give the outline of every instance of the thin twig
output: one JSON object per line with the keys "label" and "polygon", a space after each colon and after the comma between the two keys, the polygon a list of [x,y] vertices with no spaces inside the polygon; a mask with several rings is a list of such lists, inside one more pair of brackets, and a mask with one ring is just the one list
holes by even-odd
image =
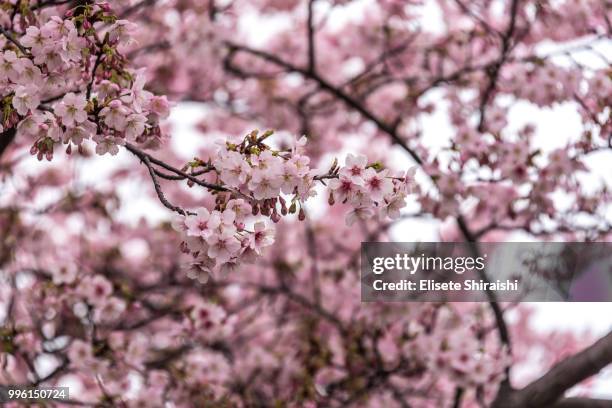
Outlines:
{"label": "thin twig", "polygon": [[150,160],[147,156],[143,156],[142,159],[143,162],[147,167],[153,183],[155,190],[160,201],[165,207],[182,215],[194,215],[196,214],[185,210],[178,206],[171,204],[166,198],[160,185],[154,170],[150,162]]}
{"label": "thin twig", "polygon": [[11,34],[0,25],[0,33],[2,34],[20,50],[24,55],[28,55],[29,54],[25,47],[22,46],[20,42],[15,39],[12,34]]}

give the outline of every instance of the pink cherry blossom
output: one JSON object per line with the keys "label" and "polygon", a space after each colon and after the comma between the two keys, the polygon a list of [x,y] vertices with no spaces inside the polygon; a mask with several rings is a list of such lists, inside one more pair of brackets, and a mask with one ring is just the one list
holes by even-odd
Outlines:
{"label": "pink cherry blossom", "polygon": [[13,106],[20,115],[26,115],[30,110],[34,111],[40,104],[40,97],[38,93],[38,89],[33,85],[28,85],[26,86],[20,85],[16,87],[15,92],[12,103]]}
{"label": "pink cherry blossom", "polygon": [[226,208],[234,213],[236,222],[240,222],[244,220],[248,216],[251,214],[252,210],[251,206],[243,199],[233,199],[228,202]]}
{"label": "pink cherry blossom", "polygon": [[360,184],[360,179],[362,179],[364,174],[367,163],[367,159],[364,155],[359,155],[355,156],[351,154],[348,154],[346,160],[346,164],[343,170],[342,175],[346,176],[351,179],[352,179],[354,183]]}
{"label": "pink cherry blossom", "polygon": [[[0,246],[1,384],[22,387],[70,386],[70,404],[85,406],[168,406],[405,407],[495,407],[506,404],[547,406],[597,403],[589,398],[593,363],[602,368],[612,361],[603,352],[593,361],[592,334],[541,330],[529,306],[508,302],[362,303],[360,294],[360,244],[366,241],[393,241],[414,230],[414,218],[440,240],[489,242],[525,236],[534,241],[609,241],[611,233],[609,180],[592,165],[610,155],[612,80],[604,49],[610,33],[609,11],[603,1],[559,1],[455,2],[258,0],[206,1],[154,2],[7,1],[0,8]],[[547,123],[559,117],[574,124],[549,135]],[[594,348],[610,348],[607,335]],[[429,24],[429,14],[444,24]]]}
{"label": "pink cherry blossom", "polygon": [[221,153],[216,164],[220,170],[220,179],[230,187],[237,187],[246,182],[250,169],[250,168],[241,155],[232,151],[224,153],[226,154]]}
{"label": "pink cherry blossom", "polygon": [[18,70],[18,58],[14,51],[9,50],[3,52],[0,56],[0,81],[5,82],[8,80],[15,82],[19,80],[20,73]]}
{"label": "pink cherry blossom", "polygon": [[75,127],[68,128],[64,134],[64,141],[67,142],[69,141],[79,146],[83,141],[92,137],[92,135],[96,134],[96,125],[90,121],[86,120]]}
{"label": "pink cherry blossom", "polygon": [[20,40],[23,46],[27,47],[31,49],[32,54],[36,55],[40,55],[44,52],[44,48],[50,43],[49,38],[41,32],[39,28],[35,26],[30,26],[26,28],[26,33]]}
{"label": "pink cherry blossom", "polygon": [[77,95],[73,93],[67,93],[63,98],[61,103],[57,104],[55,108],[55,114],[61,118],[63,124],[70,127],[83,122],[87,119],[87,114],[85,110],[87,103],[85,96],[81,94]]}
{"label": "pink cherry blossom", "polygon": [[220,213],[216,212],[211,213],[205,208],[201,208],[197,210],[197,215],[185,218],[185,223],[187,235],[192,236],[205,238],[210,236],[213,232],[221,223]]}
{"label": "pink cherry blossom", "polygon": [[273,244],[274,240],[273,230],[269,228],[262,222],[256,222],[254,225],[254,233],[249,243],[250,248],[258,254],[261,254],[263,249]]}
{"label": "pink cherry blossom", "polygon": [[125,126],[124,130],[126,137],[130,140],[136,140],[140,136],[141,136],[144,131],[146,122],[146,118],[141,114],[132,114],[127,116],[125,120]]}
{"label": "pink cherry blossom", "polygon": [[208,256],[220,263],[224,263],[226,262],[236,255],[241,246],[241,245],[234,235],[234,231],[230,229],[225,229],[220,233],[211,235],[207,238],[208,248]]}
{"label": "pink cherry blossom", "polygon": [[95,275],[94,277],[83,280],[79,285],[80,291],[86,301],[92,304],[98,305],[104,303],[113,292],[112,285],[103,275]]}
{"label": "pink cherry blossom", "polygon": [[104,119],[104,123],[111,128],[119,131],[123,131],[126,126],[126,117],[128,113],[127,109],[123,105],[119,100],[113,100],[106,107],[101,110],[100,114]]}
{"label": "pink cherry blossom", "polygon": [[364,183],[364,187],[371,199],[377,202],[381,202],[383,198],[393,192],[393,183],[388,179],[387,175],[388,171],[384,170],[377,172],[371,168],[367,168],[363,174]]}
{"label": "pink cherry blossom", "polygon": [[255,198],[259,200],[278,196],[282,182],[278,169],[275,165],[271,165],[271,167],[263,168],[257,168],[253,170],[251,178],[249,182],[249,187],[253,192]]}

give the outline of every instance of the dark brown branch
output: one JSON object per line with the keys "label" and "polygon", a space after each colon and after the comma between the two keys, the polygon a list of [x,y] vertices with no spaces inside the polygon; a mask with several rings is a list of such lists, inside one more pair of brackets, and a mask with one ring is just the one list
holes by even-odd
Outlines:
{"label": "dark brown branch", "polygon": [[[183,180],[187,179],[184,176],[180,175],[171,175],[160,171],[156,169],[154,169],[156,175],[161,178],[163,179],[170,180]],[[209,172],[210,171],[214,170],[214,167],[210,166],[206,166],[205,169],[190,173],[190,175],[194,176],[198,176]]]}
{"label": "dark brown branch", "polygon": [[543,376],[520,391],[526,401],[530,401],[530,405],[542,406],[552,403],[563,395],[565,391],[574,385],[596,374],[605,367],[612,361],[612,331],[592,345],[575,355],[563,360],[552,368]]}
{"label": "dark brown branch", "polygon": [[462,387],[457,387],[455,391],[454,401],[453,404],[453,408],[461,408],[463,398],[465,391]]}
{"label": "dark brown branch", "polygon": [[563,360],[551,368],[546,374],[520,390],[512,390],[500,393],[492,406],[498,408],[523,407],[527,408],[546,407],[568,407],[599,406],[612,407],[612,401],[602,401],[598,403],[608,405],[584,405],[584,399],[561,399],[568,389],[599,372],[605,367],[612,362],[612,331],[587,348],[570,357]]}
{"label": "dark brown branch", "polygon": [[231,51],[239,51],[248,53],[252,55],[257,56],[289,71],[299,73],[303,76],[314,81],[324,90],[330,93],[366,118],[371,121],[382,131],[390,136],[393,142],[401,146],[413,159],[418,164],[422,164],[422,160],[415,151],[406,145],[405,141],[401,138],[393,127],[385,123],[368,110],[360,103],[351,96],[330,83],[318,74],[296,66],[276,56],[263,51],[232,43],[227,43]]}
{"label": "dark brown branch", "polygon": [[[493,312],[501,342],[510,348],[511,344],[509,331],[504,319],[502,310],[497,300],[495,293],[489,289],[486,289],[486,295],[489,300],[489,304]],[[465,220],[462,216],[458,216],[457,222],[460,229],[467,242],[470,243],[470,249],[476,257],[480,256],[476,238],[469,229]],[[480,278],[488,282],[488,278],[484,271],[480,271]]]}
{"label": "dark brown branch", "polygon": [[508,57],[516,27],[516,21],[518,10],[519,0],[513,0],[510,9],[510,21],[507,29],[502,38],[502,46],[500,56],[498,60],[491,68],[489,74],[489,82],[481,98],[479,110],[480,112],[480,119],[478,129],[481,133],[484,130],[486,117],[486,108],[497,87],[497,82],[500,71],[503,65],[506,61]]}
{"label": "dark brown branch", "polygon": [[307,31],[308,53],[308,71],[314,73],[316,70],[316,66],[315,35],[315,30],[313,18],[314,10],[314,4],[316,0],[309,0],[308,3]]}
{"label": "dark brown branch", "polygon": [[129,143],[125,145],[126,149],[138,157],[143,161],[145,156],[149,159],[150,163],[157,165],[173,173],[191,181],[196,184],[211,190],[224,192],[230,190],[220,185],[208,183],[198,179],[198,178],[174,167],[162,161],[157,159],[134,146]]}
{"label": "dark brown branch", "polygon": [[0,133],[0,158],[4,152],[12,142],[14,139],[16,135],[16,131],[15,127],[10,129],[4,131],[4,132]]}
{"label": "dark brown branch", "polygon": [[87,86],[86,97],[89,100],[91,96],[92,89],[95,81],[96,75],[96,71],[98,68],[101,62],[102,58],[105,54],[102,50],[104,43],[103,43],[98,51],[98,55],[97,56],[92,70],[91,79]]}
{"label": "dark brown branch", "polygon": [[24,55],[28,55],[28,51],[14,38],[12,34],[11,34],[0,25],[0,33],[2,34],[20,50]]}
{"label": "dark brown branch", "polygon": [[180,207],[172,204],[167,200],[160,185],[156,175],[155,171],[152,166],[148,157],[143,155],[142,160],[147,167],[153,183],[155,190],[160,201],[165,207],[182,215],[187,215],[185,214],[194,215],[196,214],[191,212],[186,211]]}

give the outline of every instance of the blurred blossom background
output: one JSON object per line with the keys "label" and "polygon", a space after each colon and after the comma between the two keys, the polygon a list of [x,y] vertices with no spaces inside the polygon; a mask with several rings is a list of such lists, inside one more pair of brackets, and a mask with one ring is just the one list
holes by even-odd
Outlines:
{"label": "blurred blossom background", "polygon": [[[307,62],[302,54],[306,54],[304,24],[310,16],[315,20],[317,48],[317,61],[321,76],[336,84],[366,71],[368,59],[373,58],[365,43],[352,57],[350,51],[343,50],[341,56],[338,44],[345,40],[350,47],[369,38],[379,36],[381,32],[397,30],[407,37],[415,34],[415,47],[407,51],[404,63],[409,64],[411,60],[410,52],[421,53],[431,43],[444,48],[455,35],[470,33],[477,37],[476,32],[483,36],[482,57],[485,61],[487,52],[498,50],[499,46],[493,34],[488,37],[486,26],[490,25],[501,31],[508,23],[511,1],[477,1],[473,2],[365,0],[345,1],[283,1],[260,0],[256,1],[214,1],[217,17],[208,21],[209,3],[202,1],[154,1],[142,7],[138,1],[117,1],[111,5],[118,15],[138,5],[126,18],[135,22],[133,39],[121,49],[135,67],[147,67],[147,89],[156,94],[166,94],[171,102],[170,116],[160,124],[164,136],[160,148],[147,150],[153,156],[172,163],[178,168],[196,157],[215,157],[214,146],[222,145],[229,140],[237,143],[251,129],[274,129],[281,141],[288,140],[294,135],[306,134],[310,144],[305,150],[312,156],[310,167],[324,173],[334,158],[338,158],[342,166],[348,153],[362,153],[381,161],[386,167],[405,171],[418,165],[403,147],[391,143],[374,124],[337,101],[329,102],[329,95],[322,92],[299,72],[287,72],[275,65],[248,58],[242,61],[245,70],[271,72],[277,83],[267,83],[268,79],[247,79],[233,73],[223,71],[223,57],[228,51],[216,42],[226,41],[243,44],[252,49],[261,50],[301,65]],[[64,250],[68,254],[59,263],[72,261],[71,247],[79,242],[75,236],[91,234],[102,245],[114,235],[118,237],[131,228],[140,232],[118,244],[121,262],[134,265],[134,276],[141,266],[148,271],[148,262],[160,254],[158,246],[163,248],[168,264],[184,264],[185,255],[179,249],[180,239],[164,244],[152,243],[159,229],[166,231],[177,216],[160,202],[145,168],[134,154],[121,146],[117,155],[95,155],[91,146],[89,154],[63,154],[61,143],[52,162],[38,160],[29,153],[33,141],[20,138],[18,133],[16,144],[3,159],[12,169],[4,175],[0,187],[0,203],[4,208],[22,204],[29,210],[22,215],[27,228],[43,230],[46,235],[29,240],[25,251],[35,259],[33,243],[55,245],[55,258],[62,258]],[[235,314],[236,321],[244,324],[245,335],[233,333],[225,345],[221,339],[210,340],[203,349],[220,354],[218,365],[231,367],[218,370],[224,374],[209,381],[216,385],[223,384],[223,392],[214,389],[215,399],[219,395],[232,395],[228,401],[240,394],[238,384],[235,389],[227,385],[226,372],[244,369],[256,377],[259,367],[266,372],[263,378],[272,378],[278,369],[280,388],[304,393],[303,400],[287,402],[288,406],[338,406],[348,402],[342,399],[351,392],[341,389],[344,385],[340,379],[340,400],[324,400],[334,388],[326,376],[343,378],[341,374],[322,373],[317,363],[328,368],[340,365],[337,369],[349,378],[356,376],[355,372],[363,373],[346,361],[351,336],[334,332],[332,323],[314,323],[307,317],[318,313],[298,311],[272,295],[257,306],[250,306],[252,300],[256,305],[260,298],[243,295],[251,290],[243,282],[260,279],[261,283],[272,285],[278,283],[271,269],[282,268],[276,263],[283,255],[307,258],[312,255],[307,239],[303,236],[295,237],[302,228],[296,219],[290,219],[286,227],[277,227],[277,241],[269,251],[273,253],[254,266],[245,266],[243,271],[234,276],[229,275],[229,281],[236,281],[236,286],[222,289],[216,286],[217,279],[202,285],[195,281],[184,278],[184,272],[171,271],[179,282],[199,288],[192,306],[180,312],[184,314],[168,324],[168,333],[180,332],[181,341],[189,337],[184,326],[193,323],[187,317],[200,303],[208,305],[209,301],[228,309],[228,321]],[[458,131],[463,126],[473,127],[473,120],[478,111],[478,99],[490,78],[485,71],[479,76],[466,78],[465,103],[454,93],[451,97],[445,84],[426,91],[412,104],[396,97],[395,92],[409,92],[403,89],[384,90],[369,99],[354,97],[386,121],[395,112],[403,113],[402,103],[406,102],[405,124],[398,127],[409,145],[419,152],[425,152],[426,162],[439,164],[452,163],[446,171],[452,175],[460,149],[450,148],[456,142]],[[519,345],[518,349],[525,354],[512,372],[512,379],[523,385],[537,377],[552,361],[576,353],[579,344],[585,346],[612,330],[612,303],[552,303],[525,303],[506,312],[506,319],[510,327],[520,326],[518,337],[533,338],[532,346]],[[585,25],[584,30],[578,29],[574,32],[560,25],[559,31],[568,30],[567,34],[560,33],[558,38],[554,38],[554,29],[544,23],[544,29],[535,23],[528,23],[531,9],[537,10],[537,2],[519,1],[525,11],[517,17],[519,26],[516,42],[528,44],[523,48],[518,47],[510,52],[548,56],[546,63],[564,69],[576,69],[588,78],[596,72],[606,72],[609,79],[612,54],[612,41],[605,27],[600,31],[587,25],[594,21],[593,25],[599,29],[601,25],[595,14],[602,8],[603,15],[610,16],[610,7],[586,1],[576,2],[588,16],[583,20],[575,15],[570,23]],[[534,128],[528,147],[542,157],[547,157],[557,149],[567,149],[585,137],[586,119],[578,101],[563,96],[541,106],[518,95],[520,91],[504,89],[488,104],[503,106],[503,135],[519,135],[528,124]],[[416,171],[415,178],[421,189],[419,193],[406,197],[406,206],[401,209],[402,218],[386,226],[389,231],[379,239],[393,241],[449,241],[462,239],[453,214],[457,210],[468,214],[472,203],[479,200],[465,197],[447,213],[427,205],[423,197],[436,188],[424,170]],[[354,329],[353,324],[359,327],[352,335],[368,339],[370,334],[379,330],[392,338],[396,329],[390,316],[388,322],[373,330],[385,308],[365,310],[370,306],[359,306],[353,297],[359,288],[357,280],[333,279],[326,275],[322,290],[324,299],[319,307],[337,314],[337,319]],[[113,214],[111,218],[94,222],[77,210],[74,214],[59,218],[48,217],[44,214],[47,209],[56,207],[68,195],[77,196],[91,191],[109,194],[114,198],[105,204],[107,210]],[[582,191],[597,193],[605,186],[612,187],[612,165],[609,148],[584,154],[581,160],[586,170],[576,173],[576,182]],[[333,214],[328,204],[328,187],[317,184],[317,195],[304,203],[308,223],[315,228],[344,228],[344,216],[335,205]],[[214,206],[214,201],[205,189],[187,186],[183,179],[180,184],[167,181],[162,182],[169,200],[185,208],[194,209],[201,206]],[[151,370],[147,364],[153,356],[157,357],[162,352],[149,350],[142,346],[142,361],[135,358],[134,366],[122,372],[130,372],[128,380],[122,379],[126,390],[141,399],[139,392],[149,386]],[[566,396],[587,395],[594,398],[612,398],[612,378],[610,369],[605,369],[592,381],[572,388]],[[298,94],[306,93],[302,89],[315,90],[317,101],[323,107],[312,107],[314,113],[319,108],[324,112],[321,117],[306,117],[304,126],[295,112],[284,112],[297,104]],[[310,297],[310,292],[305,289],[312,263],[311,260],[301,260],[293,273],[295,281],[283,282],[279,277],[280,285],[295,285],[295,290],[303,296]],[[499,231],[483,236],[490,240],[527,241],[541,239],[523,228],[516,228],[510,231]],[[456,383],[461,390],[471,388],[450,376],[451,380],[440,387],[444,390],[445,402],[416,402],[416,406],[450,406]],[[279,336],[286,336],[288,347],[298,351],[286,362],[280,356],[285,352],[283,346],[275,349],[268,333],[277,332]],[[567,208],[573,208],[574,197],[569,194],[550,194],[555,208],[561,213]],[[573,8],[565,2],[545,1],[541,5],[543,14],[552,13],[558,3],[565,4],[557,9],[571,14]],[[258,338],[260,325],[267,332],[261,342],[253,340],[258,356],[251,356],[246,350],[251,350],[246,337]],[[116,351],[110,339],[109,344],[92,341],[94,353],[102,360],[107,347]],[[356,228],[355,245],[368,239],[367,228],[372,225],[366,222]],[[307,346],[300,339],[308,337],[303,330],[310,324],[317,328],[312,331],[322,336]],[[173,406],[189,406],[196,403],[189,399],[191,388],[185,386],[189,391],[173,400]],[[260,315],[261,320],[255,329],[249,325],[251,315],[245,317],[241,308],[242,303],[247,310]],[[352,302],[346,310],[333,299],[337,289]],[[601,115],[606,121],[599,131],[603,141],[605,132],[609,132],[609,107],[601,110]],[[578,240],[583,237],[560,232],[544,239]],[[378,406],[394,399],[386,394],[378,400],[363,402],[364,406]],[[465,123],[460,125],[453,116],[459,111],[458,105],[466,109]],[[45,179],[46,187],[30,191],[32,183],[38,176]],[[612,215],[608,203],[601,201],[603,218],[610,221]],[[591,228],[590,221],[576,217],[574,227],[578,230],[582,227]],[[181,369],[197,371],[198,358],[181,365]],[[38,362],[42,371],[52,371],[58,362]],[[123,389],[111,380],[105,379],[102,383],[114,384],[108,392],[111,396]],[[519,39],[520,29],[531,24],[535,27],[533,31]],[[326,259],[331,268],[350,268],[339,261]],[[503,79],[510,82],[516,72],[502,68]],[[255,384],[253,388],[269,396],[275,393],[264,386]],[[285,326],[282,317],[285,310],[296,323]],[[558,346],[553,359],[546,353],[546,347],[551,344]],[[164,328],[160,324],[142,333],[151,336]],[[218,361],[203,354],[203,367]],[[319,356],[323,362],[314,363],[301,354]],[[402,317],[404,305],[392,305],[393,311]],[[476,403],[478,391],[467,391],[471,403]],[[70,376],[61,380],[66,385],[80,383]],[[171,44],[156,47],[156,35]],[[126,293],[127,310],[137,302]],[[111,278],[115,292],[121,293],[121,284]],[[95,381],[83,380],[84,388],[94,388]],[[243,352],[249,357],[243,361],[231,354]],[[64,15],[65,5],[57,4],[57,15]],[[524,89],[542,84],[523,83],[517,86]],[[132,353],[127,345],[117,356],[122,356]],[[342,355],[337,361],[331,357],[324,357],[325,353]],[[99,371],[106,374],[107,366],[99,361]],[[21,39],[22,30],[15,26],[15,36]],[[247,389],[252,378],[246,378],[241,384]],[[521,325],[527,314],[530,318],[528,327]],[[320,243],[320,251],[327,254],[326,243]],[[415,386],[410,379],[398,383],[400,388],[407,383]],[[249,406],[247,397],[240,396],[243,406]],[[414,67],[416,77],[427,75]],[[312,396],[300,388],[297,383],[311,390]],[[496,393],[485,391],[489,402]],[[418,322],[426,312],[405,312],[418,314]],[[322,345],[331,331],[330,344]],[[48,18],[43,16],[33,25],[40,24]],[[231,289],[242,294],[232,298]],[[449,81],[448,87],[463,86]],[[267,86],[274,90],[268,94],[263,89]],[[470,309],[465,315],[479,315]],[[154,369],[165,370],[160,362]],[[79,84],[82,93],[87,82]],[[330,112],[325,111],[327,102],[331,105]],[[8,304],[10,297],[4,297],[4,305]],[[493,143],[503,143],[502,136]],[[12,7],[15,1],[3,2]],[[471,12],[458,7],[464,4]],[[609,234],[598,239],[609,240]],[[52,181],[54,172],[57,176],[57,182]],[[286,372],[277,367],[290,367]],[[21,381],[31,380],[26,374]],[[346,38],[352,35],[364,38]],[[390,33],[389,42],[395,41]],[[174,345],[172,337],[167,343]],[[408,303],[406,309],[414,310]],[[174,350],[170,345],[164,350]],[[476,189],[483,187],[474,183]],[[7,273],[12,268],[4,267]],[[360,351],[365,356],[369,351]],[[123,357],[114,357],[122,362]],[[12,47],[5,42],[4,47]],[[327,242],[324,235],[321,241]]]}

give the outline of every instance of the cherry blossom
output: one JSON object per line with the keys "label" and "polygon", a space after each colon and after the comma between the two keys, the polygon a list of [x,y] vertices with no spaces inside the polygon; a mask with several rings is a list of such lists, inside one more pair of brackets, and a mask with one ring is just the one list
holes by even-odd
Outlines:
{"label": "cherry blossom", "polygon": [[73,93],[67,93],[63,98],[61,103],[55,106],[55,114],[60,117],[62,122],[65,126],[72,127],[73,125],[82,123],[88,118],[85,109],[87,102],[83,95],[76,95]]}
{"label": "cherry blossom", "polygon": [[[603,1],[392,1],[367,2],[291,0],[75,2],[52,1],[5,1],[0,8],[0,229],[0,320],[0,378],[5,385],[40,387],[71,385],[71,405],[137,406],[448,407],[592,405],[587,378],[608,363],[610,344],[610,334],[597,343],[591,334],[536,328],[530,307],[491,300],[486,303],[362,303],[360,296],[360,244],[366,241],[391,241],[423,220],[442,241],[510,241],[516,232],[532,240],[603,241],[610,240],[609,179],[595,173],[590,159],[610,154],[611,65],[602,50],[610,36],[609,11]],[[556,115],[573,112],[576,124],[564,134],[548,134],[540,119]],[[196,112],[189,139],[180,115],[184,102]],[[445,131],[432,131],[431,122],[444,123]],[[442,24],[430,24],[429,9]]]}

